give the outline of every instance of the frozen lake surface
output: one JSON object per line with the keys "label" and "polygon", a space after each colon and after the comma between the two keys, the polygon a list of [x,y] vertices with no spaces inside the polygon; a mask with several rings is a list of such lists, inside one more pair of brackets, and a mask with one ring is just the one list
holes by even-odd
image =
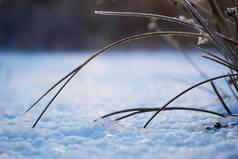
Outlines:
{"label": "frozen lake surface", "polygon": [[[203,158],[238,159],[238,126],[214,130],[206,130],[205,126],[212,126],[219,122],[224,125],[238,122],[238,119],[233,117],[225,118],[203,113],[187,111],[165,111],[160,113],[145,130],[141,128],[150,117],[151,113],[140,114],[117,122],[113,122],[114,117],[94,122],[92,121],[103,115],[126,108],[149,107],[160,107],[173,97],[193,84],[204,80],[191,66],[180,53],[171,53],[167,50],[147,53],[137,51],[124,53],[116,52],[106,52],[87,65],[67,86],[54,102],[35,128],[30,128],[53,94],[52,93],[24,117],[24,112],[33,102],[58,80],[86,60],[91,54],[34,54],[7,53],[1,52],[0,59],[0,159],[11,158],[48,158],[113,159],[154,159],[163,158],[190,159]],[[180,98],[170,105],[199,108],[216,111],[222,113],[226,113],[216,96],[203,89],[195,89]],[[213,77],[217,75],[223,75],[227,70],[223,67],[201,58],[201,53],[196,53],[192,56],[194,60],[209,77]],[[235,99],[231,98],[227,101],[233,113],[238,113],[238,105]],[[223,79],[215,82],[222,89],[230,94]],[[210,89],[210,85],[208,84],[203,87]],[[186,83],[179,82],[178,79],[186,81]]]}

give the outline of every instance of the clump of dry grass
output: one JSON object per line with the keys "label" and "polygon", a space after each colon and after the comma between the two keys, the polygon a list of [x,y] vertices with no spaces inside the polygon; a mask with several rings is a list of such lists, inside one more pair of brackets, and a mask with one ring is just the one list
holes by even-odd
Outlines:
{"label": "clump of dry grass", "polygon": [[[118,111],[103,116],[100,118],[104,118],[118,114],[127,113],[127,114],[115,119],[117,121],[124,119],[137,114],[151,112],[155,112],[153,116],[145,123],[144,128],[146,128],[151,121],[162,111],[182,110],[203,112],[204,113],[209,113],[221,117],[233,116],[238,117],[238,115],[232,113],[221,94],[221,90],[215,85],[214,81],[221,79],[226,79],[229,87],[234,96],[238,98],[238,87],[237,83],[238,75],[238,43],[237,39],[238,29],[238,15],[235,1],[231,0],[232,6],[224,11],[223,12],[216,1],[217,0],[209,0],[205,2],[211,7],[211,11],[202,8],[199,3],[191,2],[187,0],[181,0],[181,2],[191,15],[191,18],[183,18],[171,17],[163,15],[145,13],[123,12],[101,11],[95,11],[96,14],[104,15],[123,16],[129,16],[150,18],[158,20],[163,20],[171,22],[177,25],[184,25],[193,29],[193,32],[175,31],[159,31],[155,20],[152,21],[153,25],[152,30],[156,30],[155,31],[132,36],[120,40],[109,45],[97,52],[82,64],[66,75],[54,85],[33,104],[25,113],[26,113],[30,110],[51,91],[58,85],[64,82],[63,86],[59,88],[57,92],[34,123],[33,128],[38,123],[42,116],[58,95],[76,74],[93,59],[102,53],[114,47],[133,40],[156,36],[167,35],[163,36],[170,44],[184,54],[184,55],[191,65],[196,68],[199,73],[205,78],[205,80],[192,86],[178,94],[161,107],[149,108],[137,108]],[[170,104],[182,95],[199,86],[210,82],[211,85],[214,91],[227,113],[223,114],[218,112],[194,108],[182,107],[169,107]],[[206,54],[202,56],[211,61],[222,65],[230,70],[227,74],[211,78],[207,77],[205,73],[196,65],[193,62],[182,48],[172,36],[194,37],[199,39],[198,44],[193,46]],[[201,16],[195,8],[195,7],[205,12],[212,14],[217,22],[215,25],[210,23],[207,19]],[[198,45],[209,42],[211,46],[216,49],[220,56],[198,46]],[[218,125],[213,126],[217,128],[225,128],[225,126]],[[177,4],[179,2],[172,0]],[[235,32],[236,36],[233,36]]]}

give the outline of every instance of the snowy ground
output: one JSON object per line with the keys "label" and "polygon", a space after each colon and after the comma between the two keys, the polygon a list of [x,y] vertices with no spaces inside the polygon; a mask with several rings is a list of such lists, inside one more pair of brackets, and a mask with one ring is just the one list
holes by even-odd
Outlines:
{"label": "snowy ground", "polygon": [[[178,53],[172,54],[165,50],[145,54],[141,51],[125,53],[115,52],[108,52],[99,57],[83,69],[69,84],[52,105],[40,121],[36,128],[32,129],[32,125],[49,99],[49,97],[40,103],[28,114],[24,116],[24,112],[32,103],[61,77],[83,62],[91,54],[56,54],[50,55],[46,54],[36,55],[19,54],[8,52],[9,54],[0,53],[0,159],[11,158],[50,158],[113,159],[143,159],[174,158],[178,159],[205,158],[238,159],[238,126],[215,130],[206,130],[205,126],[213,126],[217,121],[223,124],[236,123],[238,119],[230,118],[225,119],[213,115],[195,112],[179,111],[169,111],[163,112],[153,120],[147,129],[141,128],[152,114],[140,114],[118,122],[112,122],[113,118],[93,122],[93,120],[105,114],[126,108],[145,107],[159,107],[183,90],[189,87],[191,83],[199,82],[204,79],[186,62],[183,56]],[[170,105],[173,106],[186,106],[211,110],[225,113],[224,109],[215,96],[201,89],[195,89]],[[201,58],[198,52],[192,57],[210,77],[221,75],[226,72],[225,68]],[[229,105],[233,113],[238,113],[237,101],[230,99]],[[227,91],[224,81],[220,80],[215,83]],[[189,84],[178,82],[174,79],[186,80]],[[205,88],[211,88],[207,84]]]}

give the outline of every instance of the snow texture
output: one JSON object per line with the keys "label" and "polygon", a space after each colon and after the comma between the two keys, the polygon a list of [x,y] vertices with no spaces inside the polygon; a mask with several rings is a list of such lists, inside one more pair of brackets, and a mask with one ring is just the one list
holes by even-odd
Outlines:
{"label": "snow texture", "polygon": [[[87,59],[93,53],[77,54],[66,53],[62,54],[34,54],[10,53],[6,54],[2,52],[0,56],[0,159],[44,158],[99,159],[144,159],[172,158],[181,159],[208,159],[212,158],[223,159],[238,159],[238,126],[211,130],[204,129],[208,126],[212,126],[219,122],[224,125],[238,122],[237,118],[225,118],[203,113],[187,111],[165,111],[160,113],[150,124],[146,129],[141,128],[153,113],[140,114],[118,122],[113,121],[114,117],[106,119],[100,119],[96,122],[92,121],[103,115],[126,108],[149,107],[160,107],[177,94],[195,83],[204,80],[191,66],[180,53],[172,53],[168,50],[146,53],[139,51],[122,53],[118,52],[107,52],[99,56],[82,70],[67,86],[54,102],[35,128],[30,128],[53,94],[53,92],[25,116],[24,111],[42,94],[60,78]],[[207,84],[186,94],[169,106],[179,106],[199,108],[225,113],[224,109],[215,95],[208,92],[204,88],[210,89],[211,85]],[[227,70],[223,67],[201,58],[201,54],[196,52],[190,57],[211,77],[224,74]],[[232,98],[226,100],[233,113],[238,113],[237,101]],[[223,79],[214,82],[225,92],[229,92]],[[186,81],[187,83],[178,82],[178,79]]]}

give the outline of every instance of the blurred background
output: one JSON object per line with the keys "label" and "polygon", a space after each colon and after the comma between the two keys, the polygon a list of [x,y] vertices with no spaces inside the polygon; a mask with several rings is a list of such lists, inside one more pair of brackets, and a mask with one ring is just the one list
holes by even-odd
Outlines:
{"label": "blurred background", "polygon": [[[131,35],[148,32],[148,26],[150,19],[146,18],[124,17],[118,17],[97,15],[93,14],[95,10],[117,11],[127,11],[153,13],[177,17],[180,15],[190,16],[189,15],[177,0],[0,0],[0,48],[30,50],[79,50],[100,49],[108,44]],[[165,44],[164,40],[159,40],[159,38],[150,38],[146,40],[138,40],[121,48],[148,48],[152,49],[157,48],[161,48]],[[160,30],[184,30],[188,31],[188,28],[168,22],[162,21],[158,23]],[[219,0],[218,3],[223,3],[221,6],[229,5],[230,1]],[[205,2],[202,0],[191,0],[195,3],[200,3]],[[179,40],[181,44],[185,43],[183,38]],[[208,5],[201,7],[203,7],[209,10]],[[209,16],[207,13],[205,16]]]}
{"label": "blurred background", "polygon": [[[93,14],[95,10],[117,11],[129,11],[138,12],[155,13],[178,17],[185,10],[174,0],[169,1],[165,0],[85,0],[0,0],[0,48],[8,49],[35,50],[83,50],[100,49],[108,44],[131,35],[148,32],[148,24],[151,20],[147,18],[121,17],[117,17],[97,15]],[[164,41],[157,38],[150,38],[146,40],[138,40],[122,47],[123,48],[148,48],[152,49],[164,46]],[[183,26],[178,26],[161,20],[158,27],[162,30],[183,30]],[[183,39],[179,41],[183,42]]]}

